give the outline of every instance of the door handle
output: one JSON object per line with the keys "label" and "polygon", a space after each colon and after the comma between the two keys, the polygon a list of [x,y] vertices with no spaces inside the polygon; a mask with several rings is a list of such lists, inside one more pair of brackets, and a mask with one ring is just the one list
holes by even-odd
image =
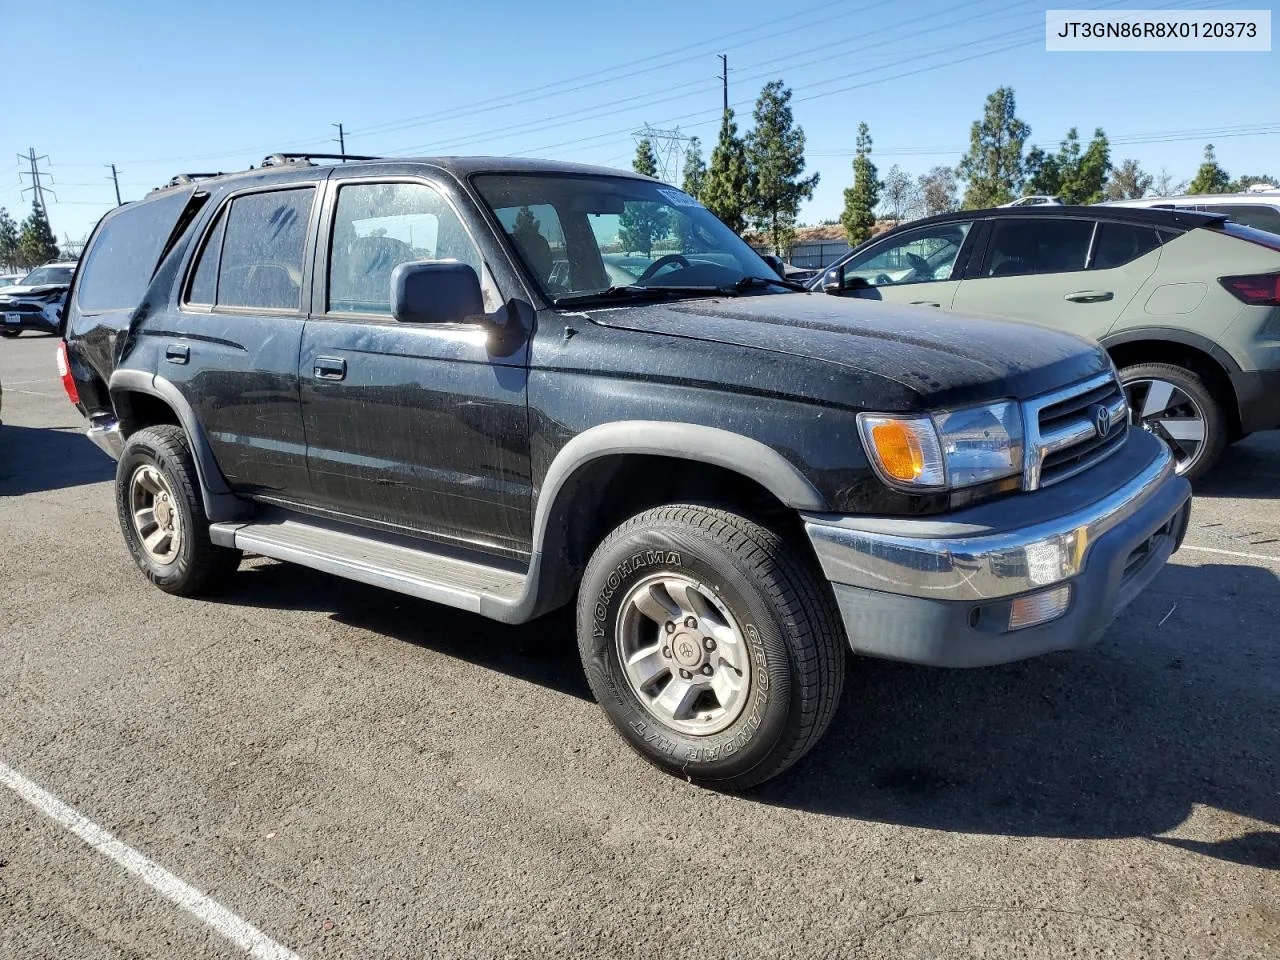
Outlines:
{"label": "door handle", "polygon": [[177,364],[188,364],[190,355],[189,348],[186,344],[167,344],[165,352],[166,361]]}
{"label": "door handle", "polygon": [[314,361],[313,372],[314,377],[318,379],[339,381],[344,379],[346,374],[346,360],[341,358],[316,357]]}
{"label": "door handle", "polygon": [[1114,292],[1108,291],[1085,290],[1071,293],[1065,295],[1064,299],[1072,302],[1083,303],[1088,303],[1108,301],[1112,300],[1114,296]]}
{"label": "door handle", "polygon": [[911,304],[914,305],[921,305],[933,307],[940,307],[940,302],[922,301],[912,301]]}

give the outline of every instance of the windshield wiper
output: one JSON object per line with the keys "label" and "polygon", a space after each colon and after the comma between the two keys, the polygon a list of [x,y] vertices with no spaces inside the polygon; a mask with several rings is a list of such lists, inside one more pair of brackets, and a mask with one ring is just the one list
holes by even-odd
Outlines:
{"label": "windshield wiper", "polygon": [[777,285],[789,289],[799,291],[807,291],[807,287],[804,283],[779,277],[769,277],[747,276],[739,280],[734,286],[734,290],[741,291],[749,288],[770,285]]}
{"label": "windshield wiper", "polygon": [[735,287],[724,287],[705,285],[618,285],[599,291],[571,294],[559,297],[553,301],[555,306],[559,307],[599,301],[668,299],[686,296],[736,296],[741,292]]}

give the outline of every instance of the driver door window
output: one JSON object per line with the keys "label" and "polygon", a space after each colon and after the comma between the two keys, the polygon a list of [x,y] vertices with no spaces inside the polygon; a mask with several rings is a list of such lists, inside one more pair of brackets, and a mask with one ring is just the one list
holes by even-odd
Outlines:
{"label": "driver door window", "polygon": [[973,224],[969,221],[938,224],[907,232],[873,246],[845,263],[843,267],[843,282],[849,293],[860,298],[948,308],[959,284],[957,262]]}

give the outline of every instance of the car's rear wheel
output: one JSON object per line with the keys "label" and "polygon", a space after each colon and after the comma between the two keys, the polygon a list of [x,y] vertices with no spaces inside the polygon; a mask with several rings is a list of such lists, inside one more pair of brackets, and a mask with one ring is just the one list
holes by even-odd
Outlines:
{"label": "car's rear wheel", "polygon": [[673,505],[645,511],[616,529],[596,550],[584,574],[578,601],[578,635],[581,655],[593,693],[618,731],[645,758],[662,769],[708,787],[743,790],[777,775],[801,758],[825,731],[838,704],[843,680],[845,642],[834,601],[813,562],[773,531],[734,513],[705,506]]}
{"label": "car's rear wheel", "polygon": [[19,336],[21,331],[15,330],[0,330],[0,336],[11,339]]}
{"label": "car's rear wheel", "polygon": [[1120,373],[1131,413],[1131,422],[1165,441],[1173,453],[1178,473],[1194,481],[1204,476],[1220,457],[1227,443],[1228,426],[1222,405],[1200,375],[1183,367],[1161,363],[1144,363],[1123,368]]}
{"label": "car's rear wheel", "polygon": [[118,514],[125,541],[139,569],[160,589],[180,596],[211,592],[237,569],[242,552],[214,545],[209,539],[209,524],[199,492],[199,481],[187,436],[179,426],[159,425],[137,431],[129,437],[117,468],[116,495]]}

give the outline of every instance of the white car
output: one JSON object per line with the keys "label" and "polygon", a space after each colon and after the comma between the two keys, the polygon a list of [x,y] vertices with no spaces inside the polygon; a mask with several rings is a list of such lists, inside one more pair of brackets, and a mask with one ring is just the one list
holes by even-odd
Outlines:
{"label": "white car", "polygon": [[1171,207],[1184,208],[1202,212],[1226,214],[1232,221],[1274,234],[1280,234],[1280,190],[1268,184],[1255,184],[1244,192],[1231,194],[1190,195],[1171,197],[1150,197],[1141,199],[1109,202],[1101,205],[1133,207]]}
{"label": "white car", "polygon": [[1064,205],[1062,199],[1056,196],[1038,195],[1028,195],[998,206],[1003,207],[1051,206],[1060,206]]}

